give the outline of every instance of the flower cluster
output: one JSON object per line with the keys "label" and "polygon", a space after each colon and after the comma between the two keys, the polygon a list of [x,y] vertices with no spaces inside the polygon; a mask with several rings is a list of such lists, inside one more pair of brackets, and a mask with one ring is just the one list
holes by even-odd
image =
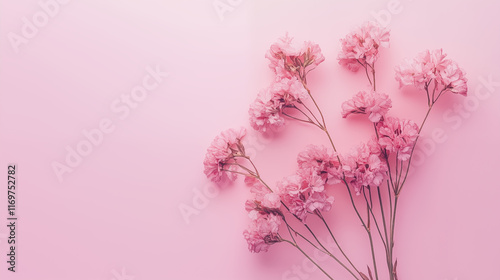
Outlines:
{"label": "flower cluster", "polygon": [[379,52],[379,47],[389,47],[389,31],[381,27],[377,23],[371,22],[367,22],[361,26],[361,27],[347,35],[344,39],[341,39],[342,49],[338,57],[339,64],[347,68],[352,71],[357,71],[360,66],[367,67],[367,65],[373,67],[374,62],[377,60]]}
{"label": "flower cluster", "polygon": [[438,87],[443,91],[448,90],[452,92],[466,96],[467,94],[467,79],[464,72],[455,61],[446,58],[446,53],[445,55],[441,49],[431,51],[427,50],[420,53],[412,60],[405,60],[405,62],[396,67],[396,80],[400,83],[400,87],[407,85],[412,85],[418,88],[427,90],[434,80],[434,92]]}
{"label": "flower cluster", "polygon": [[387,174],[388,168],[385,162],[381,160],[381,150],[379,145],[375,139],[371,139],[368,143],[363,143],[356,148],[353,152],[343,159],[343,168],[346,180],[355,190],[357,195],[361,194],[363,187],[378,186],[387,178]]}
{"label": "flower cluster", "polygon": [[[312,260],[301,247],[308,244],[332,257],[356,279],[378,279],[375,248],[372,237],[375,226],[383,245],[390,279],[398,279],[393,249],[395,241],[394,234],[398,201],[409,171],[411,159],[422,128],[410,120],[388,116],[388,112],[392,107],[392,102],[388,95],[376,91],[376,76],[375,63],[378,59],[380,47],[389,47],[389,31],[372,22],[368,22],[342,40],[342,52],[338,55],[339,64],[353,71],[363,68],[371,87],[369,91],[360,91],[349,100],[342,104],[343,119],[352,114],[365,114],[373,124],[374,134],[370,140],[359,145],[347,155],[338,154],[321,109],[308,87],[306,76],[308,72],[316,68],[324,59],[319,46],[307,41],[299,48],[292,46],[292,38],[286,36],[272,45],[266,55],[276,77],[269,87],[260,93],[249,109],[250,123],[253,128],[262,133],[282,127],[285,123],[285,117],[311,125],[325,133],[334,151],[323,146],[311,145],[297,155],[298,168],[294,174],[286,177],[277,183],[274,191],[265,183],[251,158],[247,155],[241,141],[246,135],[245,129],[224,131],[216,137],[207,151],[204,162],[204,171],[208,179],[216,182],[233,181],[237,174],[243,175],[252,195],[245,203],[245,208],[251,221],[249,227],[243,234],[251,252],[267,252],[271,245],[280,242],[290,244]],[[425,90],[429,107],[421,126],[423,126],[434,104],[444,92],[449,91],[463,95],[467,95],[467,80],[464,72],[454,61],[447,59],[442,50],[426,51],[396,68],[396,79],[401,86],[412,85]],[[375,274],[373,278],[371,267],[367,266],[369,278],[350,260],[336,240],[322,213],[332,209],[334,198],[327,193],[329,186],[340,183],[346,187],[352,205],[364,229],[368,233]],[[329,252],[305,221],[310,215],[315,215],[322,220],[340,252],[350,265],[346,265]],[[354,194],[363,196],[368,216],[361,215],[358,210],[359,198],[354,200]],[[302,224],[317,241],[310,241],[308,232],[304,236],[294,223],[289,223],[288,217]],[[315,103],[312,111],[306,103]],[[331,280],[330,275],[314,262]],[[280,234],[280,226],[287,226]],[[378,187],[387,184],[387,189]],[[386,217],[391,217],[387,224]],[[395,169],[390,166],[395,163]]]}
{"label": "flower cluster", "polygon": [[312,70],[325,60],[321,52],[319,45],[311,42],[304,42],[303,46],[299,49],[292,44],[293,39],[287,35],[284,37],[279,39],[276,43],[272,44],[266,55],[270,62],[270,67],[275,73],[278,79],[296,76],[303,80],[308,72]]}
{"label": "flower cluster", "polygon": [[384,121],[378,124],[377,128],[379,136],[379,145],[387,151],[397,153],[397,159],[404,161],[408,160],[410,158],[413,147],[418,137],[419,129],[418,125],[411,120],[401,119],[394,117],[387,117]]}
{"label": "flower cluster", "polygon": [[245,180],[246,185],[250,187],[250,190],[253,195],[253,199],[247,201],[246,206],[247,211],[256,210],[266,212],[271,212],[276,211],[273,209],[280,209],[281,203],[279,195],[273,192],[263,184],[257,178],[253,177],[246,177]]}
{"label": "flower cluster", "polygon": [[269,247],[273,244],[281,241],[281,240],[278,234],[279,227],[281,224],[281,217],[274,214],[263,214],[257,211],[253,211],[249,213],[250,220],[251,218],[251,223],[248,230],[245,230],[243,234],[248,244],[248,248],[251,252],[258,253],[262,251],[267,252]]}
{"label": "flower cluster", "polygon": [[332,184],[340,182],[341,174],[340,165],[335,156],[324,147],[310,145],[305,151],[300,153],[297,160],[299,165],[299,169],[296,174],[287,177],[278,183],[278,192],[291,213],[305,223],[306,218],[308,213],[314,213],[317,211],[329,211],[335,198],[328,196],[325,189],[325,184]]}
{"label": "flower cluster", "polygon": [[387,94],[372,91],[370,92],[360,91],[351,99],[347,101],[342,104],[342,115],[344,119],[351,114],[369,114],[368,119],[373,122],[376,123],[382,120],[388,111],[392,106],[392,102]]}
{"label": "flower cluster", "polygon": [[204,165],[204,172],[207,178],[215,182],[234,181],[236,178],[236,173],[233,172],[237,170],[237,161],[238,157],[245,156],[245,149],[241,142],[246,134],[246,130],[243,128],[237,129],[230,129],[223,132],[215,138],[208,149],[203,163]]}
{"label": "flower cluster", "polygon": [[307,98],[308,94],[303,85],[302,82],[295,77],[290,77],[277,80],[269,87],[260,93],[256,99],[250,106],[249,112],[251,125],[256,131],[265,132],[269,129],[273,129],[275,130],[284,125],[285,121],[283,117],[283,112],[285,108],[295,106],[295,102],[301,102]]}
{"label": "flower cluster", "polygon": [[260,132],[266,132],[270,129],[276,130],[284,125],[285,121],[284,117],[286,108],[296,108],[297,104],[301,103],[308,98],[308,93],[305,87],[307,73],[315,68],[324,60],[320,47],[316,44],[309,42],[304,42],[303,46],[299,49],[292,45],[292,38],[285,36],[272,45],[266,56],[270,62],[270,67],[276,75],[275,79],[267,89],[261,92],[255,100],[250,106],[249,113],[251,126],[256,130]]}
{"label": "flower cluster", "polygon": [[312,145],[308,145],[306,149],[298,154],[297,161],[300,170],[307,170],[311,169],[327,184],[331,185],[336,184],[341,182],[342,174],[341,168],[336,154],[329,151],[326,147],[322,146]]}
{"label": "flower cluster", "polygon": [[246,202],[245,207],[251,220],[251,223],[248,229],[244,231],[243,235],[247,241],[249,250],[256,253],[263,251],[267,252],[268,248],[273,244],[282,241],[279,237],[278,232],[281,222],[282,213],[279,209],[281,202],[280,198],[277,194],[272,192],[264,185],[254,177],[246,177],[245,182],[251,187],[251,191],[254,197]]}

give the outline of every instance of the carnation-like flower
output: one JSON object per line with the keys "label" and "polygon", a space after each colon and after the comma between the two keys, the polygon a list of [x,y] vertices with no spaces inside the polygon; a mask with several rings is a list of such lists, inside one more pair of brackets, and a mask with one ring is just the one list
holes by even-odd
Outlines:
{"label": "carnation-like flower", "polygon": [[270,62],[270,67],[276,74],[278,79],[296,76],[303,80],[308,72],[312,70],[322,62],[324,61],[324,57],[321,52],[319,45],[311,42],[305,42],[301,48],[298,48],[292,45],[293,38],[289,37],[288,34],[274,43],[270,48],[266,55]]}
{"label": "carnation-like flower", "polygon": [[245,149],[241,142],[246,134],[246,130],[243,128],[238,129],[231,129],[224,131],[214,139],[208,149],[203,163],[204,165],[204,172],[207,178],[215,182],[234,181],[236,178],[236,174],[232,171],[236,171],[237,167],[232,164],[237,162],[237,156],[245,156]]}
{"label": "carnation-like flower", "polygon": [[467,79],[465,76],[465,72],[460,68],[456,62],[450,61],[443,70],[439,71],[439,75],[437,79],[444,87],[449,89],[451,92],[459,94],[466,96],[467,94]]}
{"label": "carnation-like flower", "polygon": [[275,130],[284,125],[285,121],[282,113],[285,108],[293,106],[296,102],[305,100],[308,98],[308,94],[301,81],[294,77],[289,78],[284,78],[276,81],[268,88],[260,93],[254,102],[250,106],[249,112],[251,125],[256,131],[265,132],[271,129]]}
{"label": "carnation-like flower", "polygon": [[342,104],[342,115],[344,119],[351,114],[369,114],[368,119],[375,123],[381,121],[386,114],[392,106],[392,102],[388,95],[383,93],[373,92],[375,91],[370,92],[360,91],[351,99],[347,101]]}
{"label": "carnation-like flower", "polygon": [[313,213],[316,211],[330,211],[334,198],[326,194],[324,186],[325,184],[324,180],[319,176],[314,168],[308,169],[301,169],[294,175],[286,177],[278,183],[278,192],[282,200],[288,208],[291,213],[305,223],[308,213]]}
{"label": "carnation-like flower", "polygon": [[339,64],[344,66],[352,71],[357,71],[361,65],[366,68],[367,64],[373,66],[373,63],[377,60],[379,53],[379,48],[382,47],[388,48],[389,44],[389,38],[390,34],[388,30],[373,22],[366,22],[361,27],[350,33],[343,39],[341,39],[342,49],[338,56]]}
{"label": "carnation-like flower", "polygon": [[325,146],[309,145],[304,151],[300,152],[297,158],[299,169],[304,169],[308,170],[311,169],[315,171],[317,175],[319,175],[324,182],[328,184],[335,184],[341,182],[342,172],[340,168],[340,164],[337,155],[333,152],[329,151]]}
{"label": "carnation-like flower", "polygon": [[432,84],[436,91],[446,90],[466,96],[467,94],[467,79],[464,72],[455,61],[446,58],[446,54],[443,53],[442,49],[432,50],[426,50],[420,53],[412,60],[407,59],[400,65],[396,67],[396,79],[399,83],[401,87],[408,85],[412,85],[420,89],[428,89]]}
{"label": "carnation-like flower", "polygon": [[404,119],[400,119],[393,117],[387,117],[383,122],[379,123],[377,128],[379,136],[379,143],[381,147],[390,152],[397,153],[397,158],[402,161],[406,161],[410,158],[413,146],[418,137],[418,131],[419,129],[417,124],[410,120]]}
{"label": "carnation-like flower", "polygon": [[253,199],[248,201],[247,200],[246,208],[248,211],[252,210],[256,210],[266,212],[277,212],[275,211],[281,207],[281,201],[279,196],[277,193],[273,192],[259,180],[254,177],[246,177],[245,182],[250,188],[250,190],[253,195]]}
{"label": "carnation-like flower", "polygon": [[251,252],[258,253],[262,251],[267,252],[270,246],[275,243],[280,242],[281,240],[278,234],[279,228],[281,224],[281,217],[278,215],[265,213],[265,215],[255,210],[249,212],[249,216],[251,220],[251,223],[248,230],[243,231],[244,238],[247,240],[248,248]]}
{"label": "carnation-like flower", "polygon": [[357,195],[361,194],[363,187],[378,186],[387,178],[387,173],[388,168],[385,162],[380,159],[380,150],[376,141],[371,140],[367,143],[364,143],[358,146],[353,152],[343,159],[343,165],[345,177],[348,183],[350,183],[354,188]]}

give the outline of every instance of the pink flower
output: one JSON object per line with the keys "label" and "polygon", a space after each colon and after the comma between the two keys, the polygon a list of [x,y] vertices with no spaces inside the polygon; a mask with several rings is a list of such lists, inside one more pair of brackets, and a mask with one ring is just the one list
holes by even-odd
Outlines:
{"label": "pink flower", "polygon": [[243,234],[248,244],[248,248],[251,252],[258,253],[262,251],[267,252],[270,246],[275,243],[280,242],[281,240],[278,235],[279,227],[281,224],[281,217],[274,214],[263,214],[256,211],[249,212],[249,216],[251,219],[251,223],[248,230],[245,230]]}
{"label": "pink flower", "polygon": [[285,121],[282,114],[285,108],[293,106],[296,102],[304,100],[308,98],[308,94],[301,81],[294,77],[276,80],[269,88],[259,94],[256,100],[251,105],[249,111],[251,125],[256,131],[265,132],[271,129],[275,130],[284,125]]}
{"label": "pink flower", "polygon": [[207,152],[204,161],[204,172],[207,178],[215,182],[234,181],[236,178],[236,174],[230,171],[236,171],[236,166],[231,164],[237,162],[235,156],[245,156],[245,150],[241,142],[247,131],[243,128],[239,129],[231,129],[224,131],[214,139],[212,143],[207,150]]}
{"label": "pink flower", "polygon": [[285,78],[290,78],[294,76],[299,77],[302,81],[308,72],[312,70],[322,62],[324,61],[324,57],[321,52],[319,45],[309,42],[304,42],[303,46],[299,49],[292,45],[293,38],[289,37],[287,33],[286,37],[281,38],[275,43],[271,45],[270,49],[265,56],[270,60],[270,67],[276,74],[278,79]]}
{"label": "pink flower", "polygon": [[340,183],[342,177],[342,173],[338,159],[335,153],[328,151],[327,147],[314,145],[308,145],[305,151],[300,152],[297,158],[299,169],[307,169],[305,170],[313,169],[322,179],[325,183],[329,184],[333,184]]}
{"label": "pink flower", "polygon": [[301,55],[300,57],[302,65],[305,69],[306,68],[310,66],[312,67],[306,71],[311,71],[324,61],[325,59],[318,44],[308,41],[309,42],[304,42],[304,44],[301,51]]}
{"label": "pink flower", "polygon": [[377,23],[371,22],[366,22],[361,27],[350,33],[343,39],[341,39],[342,49],[338,56],[339,64],[344,66],[353,71],[357,71],[361,65],[367,68],[367,64],[373,66],[374,62],[377,60],[378,56],[379,47],[383,47],[387,48],[389,45],[389,31],[381,27]]}
{"label": "pink flower", "polygon": [[446,59],[446,53],[445,55],[441,49],[431,51],[427,50],[420,53],[412,60],[407,59],[400,65],[396,67],[396,80],[400,83],[400,87],[408,85],[412,85],[420,89],[424,89],[428,90],[433,83],[435,90],[446,90],[466,96],[467,92],[467,80],[465,76],[465,72],[460,68],[457,63],[449,59]]}
{"label": "pink flower", "polygon": [[250,118],[250,123],[252,127],[256,130],[261,132],[265,132],[269,130],[269,129],[276,130],[283,126],[285,124],[285,120],[281,113],[282,107],[279,101],[275,100],[273,93],[268,89],[267,90],[260,92],[257,98],[250,106],[249,112]]}
{"label": "pink flower", "polygon": [[281,200],[278,194],[274,193],[259,180],[254,177],[245,177],[245,183],[251,187],[252,199],[246,201],[245,206],[251,220],[251,223],[248,230],[244,231],[244,236],[247,241],[249,250],[256,253],[262,251],[267,252],[268,248],[273,244],[281,241],[278,235],[279,225],[280,227],[282,213],[279,209],[281,205]]}
{"label": "pink flower", "polygon": [[306,190],[303,190],[302,178],[298,175],[294,175],[287,177],[285,177],[282,181],[278,182],[277,189],[282,201],[287,205],[291,213],[299,218],[299,219],[304,220],[307,213],[305,208],[305,204],[304,199],[300,195]]}
{"label": "pink flower", "polygon": [[446,66],[443,70],[439,72],[437,79],[444,87],[449,89],[452,92],[466,96],[467,96],[467,79],[465,76],[465,72],[460,68],[456,62],[452,61],[446,65]]}
{"label": "pink flower", "polygon": [[405,161],[409,159],[412,151],[413,146],[418,137],[418,125],[413,122],[414,121],[403,119],[401,120],[394,117],[387,117],[384,121],[379,124],[377,128],[379,136],[379,143],[381,147],[390,152],[397,153],[397,158],[402,161]]}
{"label": "pink flower", "polygon": [[347,101],[342,104],[342,115],[344,119],[351,114],[369,114],[368,119],[375,123],[381,121],[388,111],[392,106],[392,102],[389,97],[389,96],[383,93],[371,92],[360,91],[351,99]]}
{"label": "pink flower", "polygon": [[315,169],[311,168],[309,169],[300,169],[297,174],[285,178],[278,183],[278,192],[280,195],[281,199],[287,206],[290,212],[305,223],[308,213],[313,213],[316,211],[330,211],[334,198],[327,195],[324,188],[325,182],[317,173]]}
{"label": "pink flower", "polygon": [[343,160],[343,164],[344,172],[347,182],[353,186],[357,195],[361,194],[363,187],[374,186],[379,186],[387,177],[386,173],[388,170],[386,163],[380,159],[380,148],[379,150],[375,141],[371,140],[367,144],[363,143],[355,150]]}
{"label": "pink flower", "polygon": [[245,177],[245,183],[251,188],[250,190],[253,195],[253,199],[249,203],[247,200],[247,206],[250,205],[252,206],[251,210],[256,210],[268,212],[271,211],[276,211],[273,209],[279,209],[281,205],[281,201],[279,196],[277,193],[273,192],[264,185],[261,181],[254,177]]}
{"label": "pink flower", "polygon": [[324,211],[330,211],[332,206],[333,201],[334,203],[334,198],[330,196],[329,198],[326,193],[322,192],[313,192],[308,198],[305,203],[305,207],[308,212],[313,213],[317,210]]}

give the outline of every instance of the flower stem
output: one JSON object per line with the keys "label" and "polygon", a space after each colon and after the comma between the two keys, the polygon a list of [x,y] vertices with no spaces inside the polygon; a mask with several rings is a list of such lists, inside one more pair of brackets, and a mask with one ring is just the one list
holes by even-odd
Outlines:
{"label": "flower stem", "polygon": [[[347,188],[350,197],[351,203],[357,215],[369,237],[370,244],[373,263],[376,280],[378,280],[378,272],[377,268],[372,236],[369,228],[364,221],[359,212],[353,199],[352,193],[347,182],[345,178],[345,173],[343,176],[343,181]],[[309,89],[305,80],[302,80],[303,85],[314,104],[320,115],[322,120],[323,130],[326,134],[330,142],[339,162],[339,163],[342,168],[342,163],[339,155],[338,154],[335,146],[331,136],[327,128],[325,120],[321,110],[319,106],[312,95]],[[374,75],[374,70],[372,67],[373,73]],[[364,67],[366,71],[366,66],[364,66]]]}
{"label": "flower stem", "polygon": [[[363,193],[369,212],[371,215],[375,223],[377,230],[382,241],[385,247],[387,247],[386,243],[382,234],[379,226],[375,215],[372,208],[373,204],[371,201],[369,203],[367,196],[366,195],[365,189],[363,189]],[[369,193],[370,197],[371,197],[371,190]],[[371,198],[369,199],[371,200]]]}
{"label": "flower stem", "polygon": [[[318,210],[316,213],[316,214],[323,222],[331,236],[333,240],[337,246],[344,257],[349,263],[355,271],[359,274],[360,274],[359,270],[358,270],[347,256],[337,241],[332,232],[326,221],[322,215]],[[346,267],[344,266],[345,269],[349,271],[354,278],[358,279],[358,277],[350,270]]]}
{"label": "flower stem", "polygon": [[358,279],[347,266],[343,263],[328,250],[319,240],[312,230],[308,225],[304,224],[304,225],[308,230],[314,238],[319,245],[327,252],[330,257],[331,257],[345,269],[356,279]]}
{"label": "flower stem", "polygon": [[326,275],[329,279],[334,280],[323,268],[319,265],[304,251],[295,243],[285,239],[283,239],[281,240],[290,244],[294,247],[296,248],[305,256],[317,267]]}

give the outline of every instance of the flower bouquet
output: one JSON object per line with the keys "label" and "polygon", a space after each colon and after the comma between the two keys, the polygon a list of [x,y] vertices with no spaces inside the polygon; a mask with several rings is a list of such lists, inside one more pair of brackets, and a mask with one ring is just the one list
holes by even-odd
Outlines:
{"label": "flower bouquet", "polygon": [[[329,129],[321,108],[308,86],[307,75],[325,60],[318,45],[311,42],[304,42],[301,47],[294,46],[292,38],[285,36],[272,45],[266,55],[275,78],[271,85],[260,93],[250,107],[249,111],[251,128],[265,134],[283,127],[287,121],[301,122],[323,131],[330,144],[329,147],[311,144],[297,155],[297,172],[272,185],[262,178],[258,168],[246,152],[242,140],[246,134],[245,128],[226,130],[216,137],[208,149],[204,162],[204,172],[210,180],[222,184],[234,181],[240,175],[244,177],[244,183],[250,187],[251,198],[244,203],[251,223],[243,234],[251,252],[266,252],[272,244],[283,243],[294,247],[322,271],[330,279],[334,278],[307,253],[311,247],[330,258],[356,280],[379,280],[382,268],[387,270],[390,280],[398,279],[396,259],[394,255],[396,219],[400,196],[407,180],[413,154],[423,127],[435,104],[445,93],[467,94],[467,82],[464,71],[440,49],[423,51],[413,59],[405,61],[395,69],[395,78],[399,85],[416,87],[426,94],[428,108],[420,125],[411,120],[388,115],[392,105],[390,97],[376,88],[376,63],[379,57],[379,49],[389,47],[389,31],[372,22],[367,22],[341,40],[342,49],[338,57],[339,64],[351,71],[364,73],[370,85],[369,89],[362,90],[341,105],[341,116],[346,118],[354,114],[364,114],[373,125],[373,136],[350,152],[345,154],[336,149],[333,134]],[[334,198],[327,193],[327,188],[346,187],[352,208],[368,239],[371,248],[367,251],[372,261],[367,265],[355,264],[349,256],[349,250],[341,245],[325,218],[325,214],[332,208]],[[336,247],[335,253],[325,245],[307,222],[312,218],[320,220]],[[385,261],[384,265],[377,263],[378,255],[382,255]],[[383,250],[377,251],[374,242],[381,242]]]}

